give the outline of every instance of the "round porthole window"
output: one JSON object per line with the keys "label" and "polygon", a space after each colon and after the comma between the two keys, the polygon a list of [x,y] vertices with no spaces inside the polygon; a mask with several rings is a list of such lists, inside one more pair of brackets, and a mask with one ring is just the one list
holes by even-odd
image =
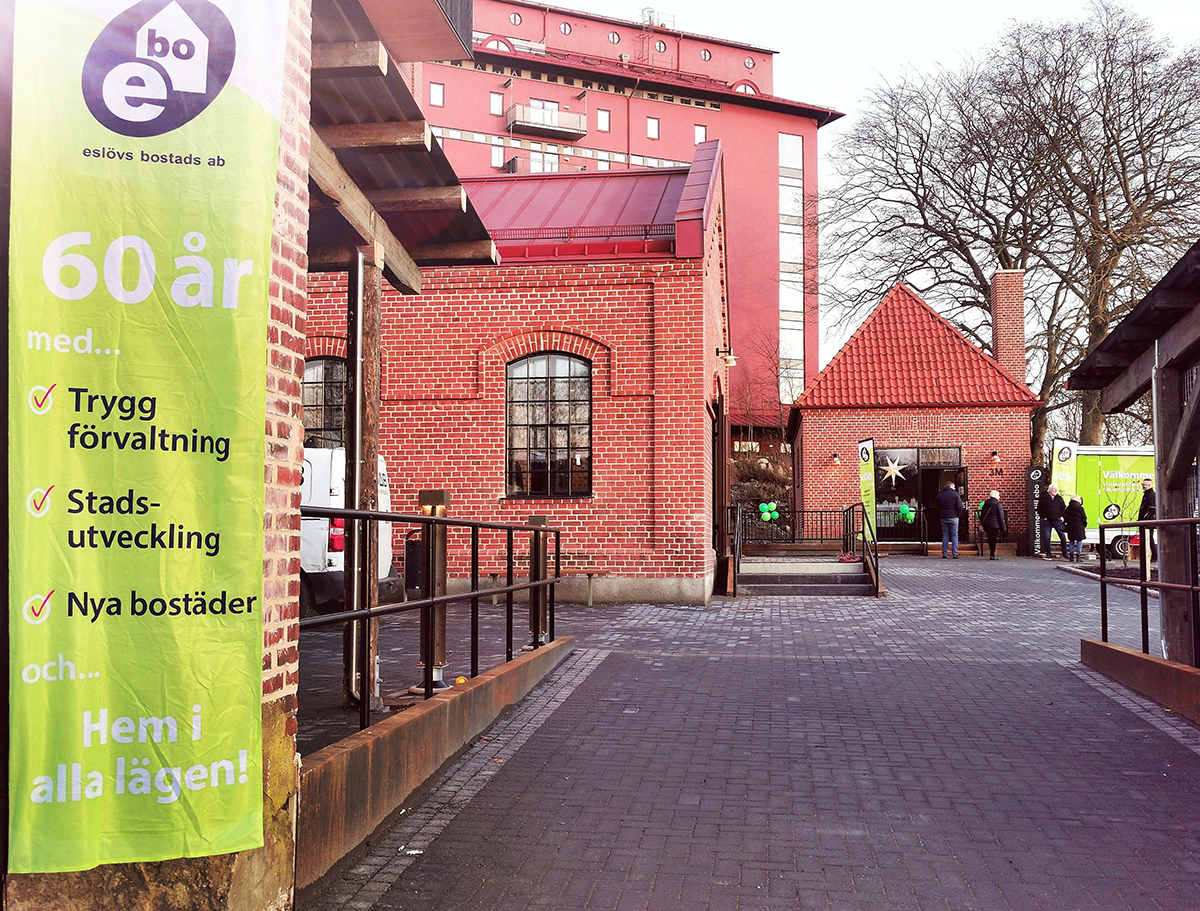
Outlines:
{"label": "round porthole window", "polygon": [[615,45],[620,42],[620,35],[614,31],[609,33],[608,38],[610,42]]}
{"label": "round porthole window", "polygon": [[560,31],[563,35],[569,35],[572,30],[572,26],[567,22],[562,22],[559,27]]}
{"label": "round porthole window", "polygon": [[509,20],[512,25],[517,26],[521,24],[522,18],[520,14],[516,12],[512,12],[509,17]]}
{"label": "round porthole window", "polygon": [[707,61],[711,60],[711,51],[706,48],[700,51],[700,56],[702,60]]}
{"label": "round porthole window", "polygon": [[665,42],[661,40],[655,41],[655,50],[659,53],[663,53],[666,51],[667,47]]}
{"label": "round porthole window", "polygon": [[755,60],[751,57],[745,57],[744,64],[747,69],[753,69],[755,65]]}

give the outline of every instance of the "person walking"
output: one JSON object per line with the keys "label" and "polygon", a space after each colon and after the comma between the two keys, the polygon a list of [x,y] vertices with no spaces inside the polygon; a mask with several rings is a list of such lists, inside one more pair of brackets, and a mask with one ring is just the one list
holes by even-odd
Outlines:
{"label": "person walking", "polygon": [[[1153,487],[1153,481],[1150,477],[1142,480],[1143,494],[1138,515],[1138,521],[1145,521],[1157,519],[1156,492]],[[1154,529],[1143,529],[1143,536],[1149,538],[1152,562],[1157,562],[1157,543]]]}
{"label": "person walking", "polygon": [[1080,562],[1082,555],[1082,545],[1086,534],[1087,516],[1080,495],[1074,494],[1070,498],[1064,514],[1064,518],[1069,544],[1069,555],[1068,559],[1072,562]]}
{"label": "person walking", "polygon": [[1061,544],[1063,559],[1068,558],[1067,543],[1063,523],[1066,505],[1055,484],[1049,484],[1038,500],[1038,512],[1041,523],[1043,554],[1043,559],[1053,559],[1050,531],[1054,530],[1057,534]]}
{"label": "person walking", "polygon": [[947,558],[949,549],[954,559],[958,559],[959,538],[958,534],[959,524],[959,519],[965,507],[962,499],[957,492],[952,482],[948,482],[935,499],[935,504],[940,520],[942,535],[942,559]]}
{"label": "person walking", "polygon": [[1005,510],[999,499],[999,491],[991,490],[988,497],[981,506],[979,522],[987,537],[990,560],[996,560],[996,545],[1000,536],[1007,533],[1007,526]]}

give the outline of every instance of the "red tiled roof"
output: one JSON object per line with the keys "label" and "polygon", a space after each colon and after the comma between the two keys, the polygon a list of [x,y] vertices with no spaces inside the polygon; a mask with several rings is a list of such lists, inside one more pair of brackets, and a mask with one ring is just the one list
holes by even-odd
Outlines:
{"label": "red tiled roof", "polygon": [[960,406],[1035,406],[1039,401],[1026,385],[1005,371],[906,286],[898,283],[797,400],[798,409],[929,407]]}

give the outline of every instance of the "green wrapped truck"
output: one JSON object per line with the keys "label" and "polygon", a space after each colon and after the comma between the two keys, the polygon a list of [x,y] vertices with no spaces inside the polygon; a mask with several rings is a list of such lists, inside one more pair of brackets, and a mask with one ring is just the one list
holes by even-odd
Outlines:
{"label": "green wrapped truck", "polygon": [[[1099,523],[1137,522],[1143,492],[1142,479],[1155,477],[1154,447],[1081,446],[1056,440],[1052,476],[1065,500],[1072,494],[1080,494],[1088,519],[1085,542],[1095,546],[1099,544]],[[1129,550],[1129,537],[1136,532],[1132,529],[1120,529],[1106,532],[1106,542],[1110,557],[1125,557]],[[1070,461],[1074,462],[1073,479]]]}

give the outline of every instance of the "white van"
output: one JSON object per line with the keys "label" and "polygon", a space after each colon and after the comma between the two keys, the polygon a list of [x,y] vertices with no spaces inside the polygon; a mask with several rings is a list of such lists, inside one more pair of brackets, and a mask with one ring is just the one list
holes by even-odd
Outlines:
{"label": "white van", "polygon": [[[301,583],[300,604],[302,617],[339,610],[342,606],[345,551],[345,523],[342,519],[303,518],[301,524]],[[308,448],[304,455],[301,505],[339,509],[345,507],[345,448],[324,449]],[[396,600],[395,595],[403,591],[393,564],[392,530],[390,523],[379,523],[379,573],[381,601]],[[378,458],[378,501],[380,511],[391,511],[390,483],[383,457]]]}

